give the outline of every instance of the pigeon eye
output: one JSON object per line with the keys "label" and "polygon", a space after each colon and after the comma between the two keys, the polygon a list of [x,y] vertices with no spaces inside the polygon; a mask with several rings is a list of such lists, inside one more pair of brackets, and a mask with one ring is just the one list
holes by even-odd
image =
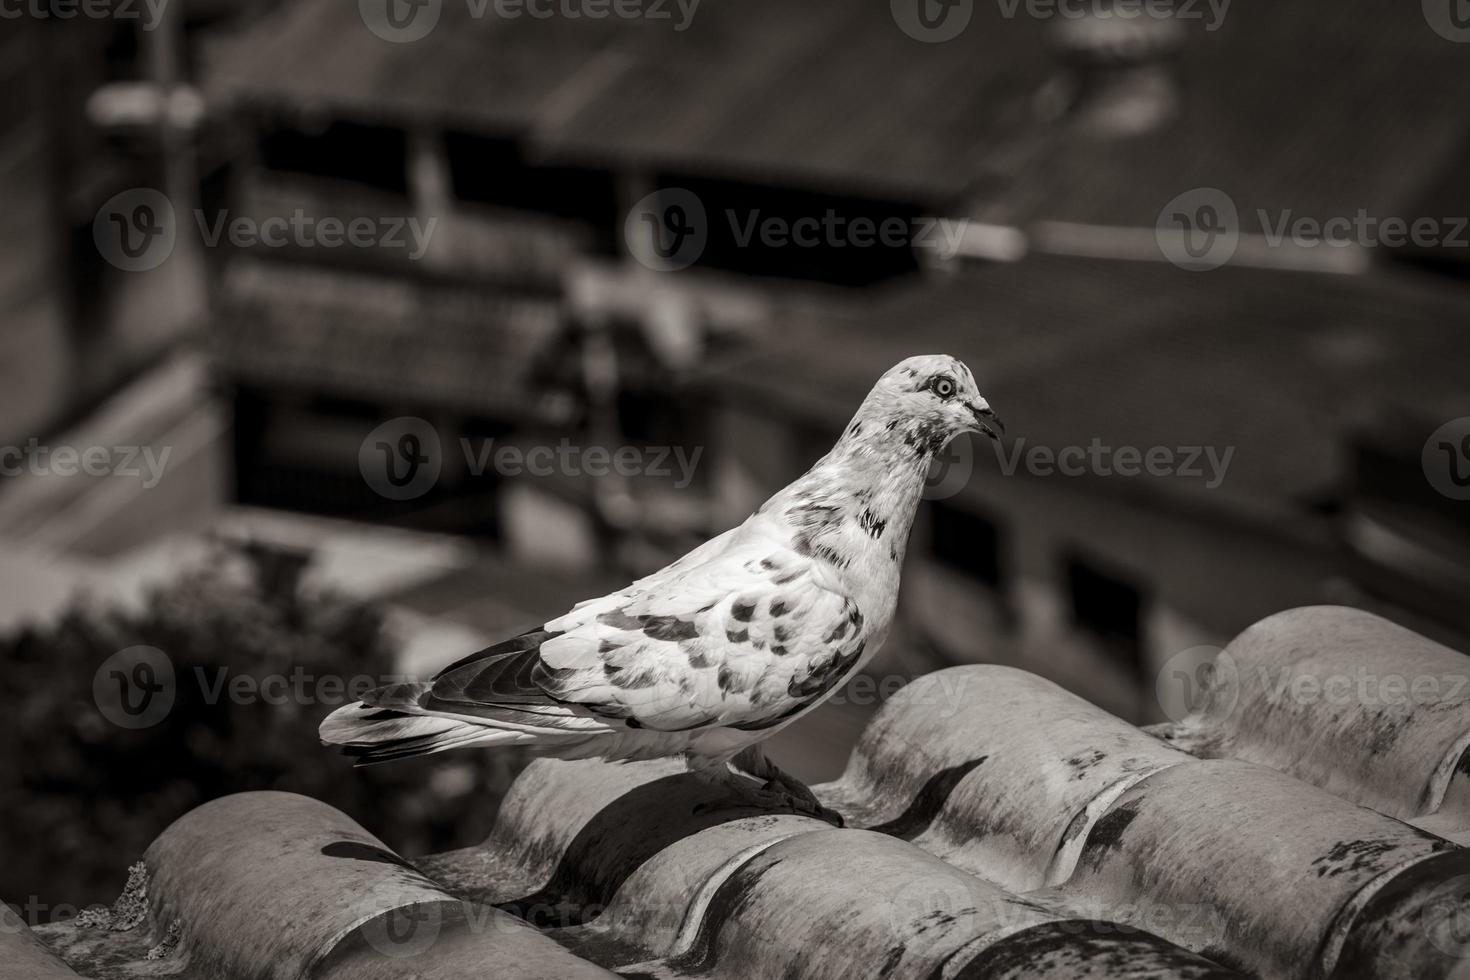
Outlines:
{"label": "pigeon eye", "polygon": [[948,377],[942,376],[933,380],[930,386],[932,391],[941,399],[947,399],[951,397],[955,394],[956,388],[955,382]]}

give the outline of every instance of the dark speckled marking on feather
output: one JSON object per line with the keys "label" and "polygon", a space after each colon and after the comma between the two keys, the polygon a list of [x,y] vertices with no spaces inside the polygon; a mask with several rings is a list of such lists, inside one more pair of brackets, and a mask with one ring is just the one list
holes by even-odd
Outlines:
{"label": "dark speckled marking on feather", "polygon": [[706,645],[699,641],[690,641],[678,646],[689,659],[689,665],[696,670],[703,670],[714,665],[714,660],[710,656],[710,652]]}
{"label": "dark speckled marking on feather", "polygon": [[785,615],[789,610],[788,604],[783,600],[778,598],[771,601],[769,605],[769,615],[773,618],[779,618]]}
{"label": "dark speckled marking on feather", "polygon": [[925,456],[936,454],[948,440],[950,434],[943,425],[926,418],[905,429],[902,436],[904,444],[913,450],[916,455]]}
{"label": "dark speckled marking on feather", "polygon": [[756,731],[771,727],[802,711],[826,695],[829,691],[843,680],[856,662],[861,658],[865,644],[859,641],[853,647],[817,664],[804,676],[793,677],[787,684],[787,696],[796,700],[778,715],[749,722],[735,724],[730,726],[741,730]]}
{"label": "dark speckled marking on feather", "polygon": [[828,545],[818,545],[812,552],[814,556],[829,563],[838,568],[845,569],[851,562],[850,557],[844,556]]}
{"label": "dark speckled marking on feather", "polygon": [[748,622],[752,619],[756,607],[754,602],[736,601],[732,606],[731,613],[732,617],[738,621],[743,622]]}
{"label": "dark speckled marking on feather", "polygon": [[841,523],[840,512],[841,508],[837,505],[812,502],[807,502],[792,507],[787,513],[788,518],[799,525],[810,526],[819,524],[833,526]]}
{"label": "dark speckled marking on feather", "polygon": [[652,639],[673,642],[677,642],[697,638],[699,634],[697,626],[691,621],[672,616],[659,616],[650,615],[638,617],[643,632]]}
{"label": "dark speckled marking on feather", "polygon": [[781,625],[775,625],[773,632],[774,638],[777,643],[784,643],[788,641],[790,634],[790,630]]}
{"label": "dark speckled marking on feather", "polygon": [[596,618],[599,624],[622,630],[635,631],[640,630],[643,625],[640,619],[629,615],[621,609],[615,609],[601,614]]}
{"label": "dark speckled marking on feather", "polygon": [[866,645],[861,641],[834,657],[821,670],[813,670],[803,677],[793,677],[788,684],[788,693],[791,697],[801,699],[806,703],[823,696],[845,677],[846,673],[861,656]]}
{"label": "dark speckled marking on feather", "polygon": [[875,540],[880,539],[886,530],[887,521],[878,518],[871,509],[865,508],[859,515],[859,526]]}
{"label": "dark speckled marking on feather", "polygon": [[619,666],[609,663],[604,665],[604,675],[609,682],[622,689],[641,689],[653,686],[657,682],[658,674],[656,670]]}
{"label": "dark speckled marking on feather", "polygon": [[728,693],[736,688],[736,676],[732,669],[726,665],[722,665],[717,672],[717,682],[720,689],[723,693]]}
{"label": "dark speckled marking on feather", "polygon": [[733,644],[743,644],[749,642],[750,636],[748,628],[747,630],[727,630],[726,635],[727,640]]}

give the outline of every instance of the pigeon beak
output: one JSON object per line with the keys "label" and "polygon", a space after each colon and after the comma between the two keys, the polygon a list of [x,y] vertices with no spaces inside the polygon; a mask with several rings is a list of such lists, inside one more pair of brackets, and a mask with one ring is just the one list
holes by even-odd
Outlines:
{"label": "pigeon beak", "polygon": [[977,427],[992,439],[999,440],[1005,431],[1005,427],[985,400],[978,397],[966,403],[966,406],[974,417]]}

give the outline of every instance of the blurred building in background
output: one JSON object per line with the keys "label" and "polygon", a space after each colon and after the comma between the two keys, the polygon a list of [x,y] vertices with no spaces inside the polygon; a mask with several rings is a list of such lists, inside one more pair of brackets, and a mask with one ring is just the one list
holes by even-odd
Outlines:
{"label": "blurred building in background", "polygon": [[[35,91],[6,117],[14,253],[5,281],[7,440],[82,431],[176,447],[169,489],[131,496],[19,477],[0,489],[0,528],[54,558],[116,561],[163,538],[247,523],[282,545],[380,529],[471,538],[491,556],[373,591],[451,618],[466,584],[485,568],[487,591],[534,567],[576,584],[644,572],[738,518],[822,454],[877,374],[907,354],[942,350],[966,359],[1012,433],[1003,445],[967,444],[937,477],[915,537],[890,673],[983,659],[1024,665],[1138,721],[1158,715],[1157,675],[1178,652],[1220,641],[1284,605],[1351,600],[1459,644],[1470,632],[1461,597],[1470,573],[1464,506],[1434,491],[1423,474],[1422,443],[1444,421],[1467,415],[1464,251],[1323,246],[1272,240],[1278,219],[1463,213],[1459,108],[1470,87],[1466,50],[1434,33],[1419,14],[1368,3],[1233,4],[1222,21],[1088,16],[1038,20],[976,5],[969,28],[941,44],[906,35],[883,3],[705,0],[679,30],[667,20],[506,17],[447,2],[426,37],[398,44],[373,33],[353,3],[299,1],[188,13],[161,42],[107,26],[88,45],[56,44],[62,25],[40,23],[7,38]],[[142,274],[101,262],[91,238],[96,208],[121,189],[174,182],[195,175],[177,206],[181,237],[198,242],[233,218],[396,219],[400,246],[349,248],[221,240]],[[507,475],[474,467],[478,447],[555,444],[701,449],[696,478]],[[443,471],[427,494],[394,501],[373,490],[358,467],[367,433],[401,415],[426,419],[440,436]],[[1196,272],[1169,261],[1168,204],[1217,191],[1237,210],[1234,253],[1224,267]],[[645,213],[673,200],[698,202],[705,231],[686,268],[662,269]],[[816,218],[841,228],[898,221],[904,240],[867,247],[829,236],[809,246],[764,240],[758,228]],[[1117,475],[1118,450],[1168,454],[1166,475]],[[147,96],[173,64],[201,111]],[[1045,455],[1097,446],[1080,476],[1046,471]],[[822,765],[840,756],[849,723],[835,719]],[[181,318],[191,286],[196,278],[208,315]],[[475,629],[531,625],[502,614]],[[275,511],[317,515],[283,526]]]}

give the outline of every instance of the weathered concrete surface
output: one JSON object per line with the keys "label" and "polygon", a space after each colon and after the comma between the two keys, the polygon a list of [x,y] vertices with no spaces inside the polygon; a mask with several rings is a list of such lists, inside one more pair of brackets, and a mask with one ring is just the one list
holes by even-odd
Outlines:
{"label": "weathered concrete surface", "polygon": [[1470,741],[1470,658],[1368,612],[1342,607],[1323,606],[1293,609],[1269,617],[1244,631],[1218,657],[1199,713],[1164,730],[1179,746],[1202,756],[1239,758],[1280,770],[1341,797],[1405,820],[1436,815],[1435,828],[1455,833],[1470,830],[1470,791],[1449,792]]}

